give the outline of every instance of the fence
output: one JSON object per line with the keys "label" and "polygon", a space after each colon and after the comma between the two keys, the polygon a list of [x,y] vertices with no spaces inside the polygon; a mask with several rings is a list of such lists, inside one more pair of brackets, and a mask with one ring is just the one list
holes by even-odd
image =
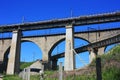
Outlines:
{"label": "fence", "polygon": [[20,77],[24,80],[30,80],[30,68],[26,68],[19,74],[19,78]]}

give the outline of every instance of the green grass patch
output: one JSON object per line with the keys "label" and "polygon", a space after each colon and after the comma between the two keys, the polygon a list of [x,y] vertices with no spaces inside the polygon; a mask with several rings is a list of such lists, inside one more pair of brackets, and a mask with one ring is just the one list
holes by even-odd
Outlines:
{"label": "green grass patch", "polygon": [[34,63],[35,62],[21,62],[20,65],[20,69],[22,70],[27,67]]}
{"label": "green grass patch", "polygon": [[49,71],[48,70],[43,73],[47,75],[52,75],[56,72],[58,71],[51,71],[53,70]]}
{"label": "green grass patch", "polygon": [[116,68],[115,66],[111,66],[103,70],[102,75],[103,80],[120,80],[120,68]]}
{"label": "green grass patch", "polygon": [[22,80],[22,79],[18,77],[20,76],[15,75],[7,75],[3,77],[3,80]]}
{"label": "green grass patch", "polygon": [[30,78],[30,80],[40,80],[40,76],[38,75],[31,75]]}

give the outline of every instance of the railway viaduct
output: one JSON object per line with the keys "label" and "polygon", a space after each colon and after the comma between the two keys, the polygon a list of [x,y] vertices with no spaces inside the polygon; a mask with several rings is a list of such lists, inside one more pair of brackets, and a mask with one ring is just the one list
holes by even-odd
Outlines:
{"label": "railway viaduct", "polygon": [[[94,15],[77,17],[73,18],[69,18],[63,19],[54,20],[38,22],[29,23],[19,24],[12,25],[0,26],[0,33],[2,34],[6,32],[12,32],[12,38],[1,38],[0,41],[0,66],[4,66],[2,70],[5,70],[7,74],[12,74],[19,73],[20,57],[20,46],[21,42],[28,41],[32,42],[36,44],[41,48],[43,56],[42,58],[43,62],[47,65],[49,65],[50,61],[52,60],[54,66],[56,63],[56,59],[52,59],[52,58],[51,54],[56,45],[65,40],[66,41],[65,50],[65,59],[64,70],[66,71],[70,71],[74,69],[75,67],[74,52],[73,54],[74,44],[74,38],[78,38],[83,39],[90,43],[94,43],[116,36],[120,34],[120,28],[103,30],[99,30],[82,32],[74,32],[74,26],[88,25],[92,24],[96,24],[112,22],[116,22],[120,21],[120,12],[112,12],[114,13],[109,13]],[[24,37],[22,34],[23,31],[32,30],[46,29],[57,28],[62,28],[60,27],[65,27],[66,31],[66,33],[64,34],[51,35],[43,36],[34,36]],[[100,54],[105,52],[104,51],[105,46],[98,48],[98,55],[102,55]],[[90,51],[90,58],[91,62],[92,60],[95,56],[95,55],[94,51]],[[9,55],[9,59],[7,58],[8,56],[8,54],[7,54],[10,49]],[[8,62],[8,63],[5,62],[9,61]]]}

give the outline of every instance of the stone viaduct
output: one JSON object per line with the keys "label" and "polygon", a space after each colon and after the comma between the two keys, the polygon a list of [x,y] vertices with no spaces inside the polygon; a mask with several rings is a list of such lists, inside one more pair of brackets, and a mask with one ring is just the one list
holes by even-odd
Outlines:
{"label": "stone viaduct", "polygon": [[[1,67],[4,66],[2,70],[6,71],[7,74],[12,74],[19,73],[20,57],[20,43],[22,42],[29,41],[34,43],[37,44],[42,51],[43,56],[42,59],[45,65],[50,65],[51,57],[52,57],[51,54],[56,45],[65,40],[66,41],[65,54],[65,59],[64,70],[66,71],[70,71],[74,69],[75,68],[74,55],[73,51],[72,51],[74,48],[74,38],[77,38],[85,40],[90,43],[95,43],[95,42],[103,40],[117,35],[120,34],[120,28],[114,29],[104,30],[81,32],[74,33],[74,26],[82,25],[99,24],[99,23],[112,22],[120,21],[120,12],[115,12],[113,13],[108,14],[104,14],[89,16],[75,18],[71,18],[59,20],[55,20],[42,22],[31,23],[23,24],[12,25],[2,26],[0,27],[1,31],[1,34],[5,32],[11,32],[13,33],[12,38],[1,39],[0,42],[0,61]],[[55,28],[59,28],[61,27],[65,27],[66,29],[66,34],[51,35],[45,36],[27,37],[23,37],[21,33],[22,31],[29,30],[46,29]],[[98,49],[98,53],[100,56],[103,52],[104,54],[104,47]],[[90,58],[91,62],[92,60],[95,56],[93,52],[90,52]],[[53,65],[55,65],[57,60],[52,60]],[[9,53],[9,57],[8,59],[8,55]]]}

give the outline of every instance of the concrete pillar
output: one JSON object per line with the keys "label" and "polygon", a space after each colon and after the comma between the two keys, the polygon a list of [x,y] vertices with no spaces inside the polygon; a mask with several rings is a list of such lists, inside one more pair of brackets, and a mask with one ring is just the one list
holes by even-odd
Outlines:
{"label": "concrete pillar", "polygon": [[93,48],[89,50],[90,54],[89,56],[90,64],[93,60],[94,59],[95,59],[98,52],[98,49]]}
{"label": "concrete pillar", "polygon": [[21,43],[20,45],[21,39],[21,31],[17,30],[18,31],[13,31],[13,33],[11,45],[9,57],[8,62],[7,70],[7,74],[13,75],[14,74],[19,72],[20,60],[20,49]]}
{"label": "concrete pillar", "polygon": [[46,38],[43,42],[44,43],[40,46],[42,46],[41,49],[42,47],[43,56],[42,60],[45,62],[48,62],[49,61],[48,48],[48,44],[47,46],[48,43]]}
{"label": "concrete pillar", "polygon": [[98,51],[98,55],[100,55],[104,54],[105,47],[101,47],[103,48],[99,48]]}
{"label": "concrete pillar", "polygon": [[49,53],[49,47],[48,43],[49,45],[47,38],[45,36],[44,39],[42,43],[44,43],[40,45],[43,46],[41,48],[43,53],[42,57],[42,61],[44,65],[44,69],[46,70],[50,70],[51,68],[51,66],[50,57],[48,53]]}
{"label": "concrete pillar", "polygon": [[73,51],[74,47],[74,27],[73,29],[72,25],[68,25],[67,27],[66,25],[66,40],[65,53],[65,58],[64,69],[65,71],[69,71],[74,70],[75,66],[75,59]]}
{"label": "concrete pillar", "polygon": [[57,70],[57,61],[59,60],[55,59],[53,60],[52,61],[52,70]]}

